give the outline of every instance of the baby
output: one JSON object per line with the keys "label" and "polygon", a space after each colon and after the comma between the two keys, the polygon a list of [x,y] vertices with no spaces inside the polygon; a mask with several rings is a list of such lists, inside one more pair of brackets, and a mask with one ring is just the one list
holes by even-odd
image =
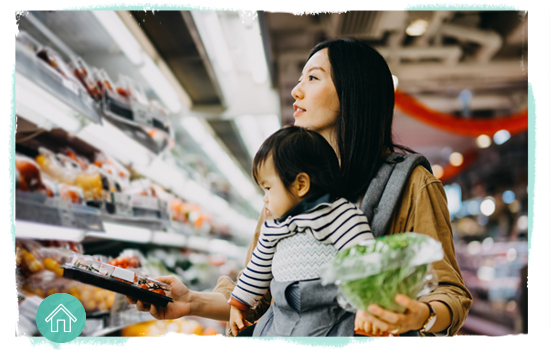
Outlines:
{"label": "baby", "polygon": [[[359,209],[344,198],[338,196],[339,161],[334,151],[327,141],[316,132],[298,127],[290,126],[281,129],[273,134],[262,144],[253,161],[253,176],[256,182],[264,191],[265,212],[273,218],[265,221],[260,230],[260,236],[250,261],[240,276],[228,302],[231,306],[230,325],[233,334],[237,334],[249,324],[243,317],[250,308],[254,308],[270,286],[272,279],[286,281],[290,279],[303,280],[319,279],[318,274],[309,267],[320,262],[327,263],[325,256],[334,257],[325,254],[321,257],[306,258],[308,267],[293,263],[285,263],[284,259],[280,258],[289,245],[284,242],[293,242],[291,237],[300,234],[306,234],[321,242],[320,246],[332,245],[338,251],[355,245],[362,241],[373,238],[367,219]],[[294,258],[299,254],[291,253]]]}

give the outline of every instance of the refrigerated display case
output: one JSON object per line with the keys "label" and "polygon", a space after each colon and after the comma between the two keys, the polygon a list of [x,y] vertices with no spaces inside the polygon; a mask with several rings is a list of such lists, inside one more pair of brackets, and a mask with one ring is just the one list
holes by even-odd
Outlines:
{"label": "refrigerated display case", "polygon": [[[127,267],[144,276],[143,281],[160,275],[173,274],[195,289],[210,290],[220,275],[235,274],[242,266],[246,248],[231,241],[235,226],[204,206],[208,199],[222,202],[232,212],[231,205],[191,178],[188,168],[177,166],[180,162],[171,151],[176,141],[170,114],[137,79],[139,71],[121,73],[117,83],[113,82],[103,67],[93,67],[46,28],[43,13],[32,12],[20,19],[20,32],[16,39],[16,140],[15,227],[17,274],[20,314],[25,321],[19,323],[18,335],[40,335],[33,325],[33,316],[40,301],[53,293],[68,293],[78,298],[84,305],[88,320],[83,336],[98,336],[118,334],[129,325],[154,321],[148,313],[139,312],[126,301],[121,291],[96,281],[69,261],[76,256],[87,256],[93,264],[122,269],[125,249],[131,247],[141,254],[140,265]],[[223,324],[206,325],[194,333],[216,334],[222,332]],[[200,204],[194,203],[189,188],[202,195]],[[84,37],[93,34],[83,27],[80,34]],[[183,323],[172,330],[187,332]],[[187,324],[209,320],[181,320]],[[150,286],[145,292],[157,293],[157,289]],[[74,12],[83,17],[87,12]],[[49,18],[55,17],[56,13],[48,13]]]}

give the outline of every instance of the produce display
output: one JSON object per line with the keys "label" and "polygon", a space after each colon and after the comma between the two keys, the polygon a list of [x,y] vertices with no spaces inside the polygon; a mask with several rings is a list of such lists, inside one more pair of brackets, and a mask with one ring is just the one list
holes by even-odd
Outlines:
{"label": "produce display", "polygon": [[70,260],[73,255],[82,252],[82,245],[71,242],[54,241],[46,243],[41,243],[34,241],[17,241],[16,250],[16,259],[19,275],[19,280],[17,284],[21,291],[44,298],[55,293],[66,293],[72,295],[81,301],[86,312],[91,313],[105,311],[109,311],[114,301],[115,293],[99,288],[63,278],[64,269],[60,266]]}
{"label": "produce display", "polygon": [[183,334],[204,336],[221,334],[224,328],[220,325],[203,325],[199,321],[187,318],[181,318],[174,320],[161,320],[163,321],[153,320],[144,322],[125,327],[121,331],[121,336],[125,337],[144,336],[162,336],[171,333],[176,333]]}
{"label": "produce display", "polygon": [[396,303],[394,299],[397,294],[403,294],[411,298],[415,298],[432,290],[437,286],[437,276],[431,268],[431,263],[443,259],[443,253],[441,243],[428,236],[415,233],[403,233],[384,236],[338,252],[333,262],[324,272],[322,278],[323,283],[335,283],[339,289],[339,303],[345,308],[355,310],[359,309],[366,310],[370,304],[376,304],[388,310],[401,313],[405,311],[404,307]]}
{"label": "produce display", "polygon": [[[163,230],[188,234],[210,234],[228,229],[212,220],[198,205],[186,201],[138,174],[129,166],[122,165],[108,155],[68,133],[58,131],[64,125],[57,125],[55,129],[43,130],[18,139],[15,165],[18,213],[15,219],[35,223],[26,227],[39,227],[49,225],[48,230],[63,227],[59,232],[71,232],[80,229],[81,236],[71,235],[66,238],[93,244],[99,236],[88,240],[87,232],[107,230],[107,222],[113,223],[112,227],[123,225],[143,227],[155,232]],[[175,250],[162,259],[144,258],[139,252],[128,250],[115,257],[85,254],[81,243],[57,241],[36,241],[20,238],[34,237],[28,228],[24,235],[16,236],[17,289],[22,299],[32,296],[44,298],[55,293],[67,293],[79,298],[88,314],[112,312],[111,317],[127,307],[120,295],[115,299],[116,294],[132,295],[129,290],[147,294],[170,301],[170,286],[148,276],[175,275],[197,289],[210,288],[225,268],[224,274],[236,275],[238,268],[217,257],[206,258],[203,252],[190,254],[184,250]],[[98,123],[103,116],[128,134],[123,122],[142,128],[158,146],[155,153],[173,146],[168,123],[169,111],[157,100],[149,99],[143,87],[129,77],[120,74],[116,83],[103,68],[88,65],[81,57],[72,57],[67,63],[55,50],[36,41],[22,30],[16,38],[26,47],[17,46],[22,69],[17,72],[30,79],[38,79],[35,85],[51,93],[82,116]],[[178,320],[168,328],[178,325],[178,332],[208,335],[223,332],[223,328],[201,326],[193,328],[197,321]],[[44,239],[48,234],[40,234],[35,239]],[[32,117],[29,121],[32,129],[36,123]],[[90,216],[94,216],[102,225],[98,225]],[[32,77],[34,71],[40,72],[40,76]],[[150,209],[156,210],[159,214],[151,215]],[[205,259],[196,259],[199,254]]]}

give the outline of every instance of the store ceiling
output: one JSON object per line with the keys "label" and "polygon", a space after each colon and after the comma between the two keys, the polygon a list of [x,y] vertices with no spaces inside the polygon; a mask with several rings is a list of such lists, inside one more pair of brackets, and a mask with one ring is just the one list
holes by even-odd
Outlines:
{"label": "store ceiling", "polygon": [[[265,13],[265,20],[271,44],[270,48],[277,79],[276,86],[281,97],[282,123],[292,122],[292,105],[294,101],[290,92],[296,83],[311,48],[322,39],[343,36],[353,36],[364,39],[379,50],[387,60],[392,72],[399,80],[398,88],[412,95],[434,110],[461,115],[459,95],[465,88],[472,92],[470,107],[473,118],[483,118],[508,114],[520,111],[527,107],[527,16],[524,12],[508,11],[365,11],[336,14],[326,14],[297,16],[286,13]],[[474,140],[434,129],[396,111],[394,126],[394,134],[398,141],[426,155],[432,162],[443,162],[450,149],[462,152],[475,145]],[[426,19],[429,24],[425,34],[414,38],[406,34],[407,25],[418,19]]]}
{"label": "store ceiling", "polygon": [[[343,36],[355,36],[366,40],[380,51],[387,60],[393,74],[398,77],[400,90],[412,95],[432,109],[461,116],[462,109],[458,95],[467,88],[471,93],[470,111],[472,118],[486,118],[518,112],[527,107],[527,16],[525,12],[509,11],[354,11],[340,14],[296,15],[281,13],[259,12],[258,17],[262,31],[272,86],[278,92],[282,125],[292,123],[293,101],[291,90],[295,85],[312,47],[322,39]],[[475,140],[455,135],[432,128],[395,110],[394,135],[398,141],[426,155],[432,163],[446,163],[450,150],[464,152],[475,146]],[[229,116],[217,118],[210,115],[208,120],[219,137],[246,171],[250,168],[250,159],[236,127]],[[425,34],[418,37],[407,36],[406,30],[410,23],[419,19],[427,20],[428,26]],[[242,51],[243,42],[239,43],[239,33],[226,23],[226,37],[234,51]],[[157,47],[168,62],[182,66],[186,60],[174,60],[173,48],[160,48],[161,41]],[[218,15],[222,24],[236,20],[238,13],[219,11]],[[193,90],[207,94],[216,90],[222,102],[224,98],[220,91],[204,85],[194,85]],[[216,77],[210,73],[200,73],[202,80],[216,86]],[[218,102],[206,103],[194,98],[195,107],[220,106]],[[235,67],[242,69],[243,59],[234,59]],[[191,21],[187,20],[187,29],[193,34],[194,28]],[[144,24],[143,29],[154,33],[155,29]],[[196,69],[183,74],[197,74]],[[165,30],[164,35],[170,36],[170,32]],[[200,40],[194,43],[200,46]],[[203,55],[202,60],[209,59]]]}
{"label": "store ceiling", "polygon": [[[290,91],[295,85],[311,48],[322,39],[343,36],[353,36],[365,39],[385,56],[392,72],[399,80],[399,89],[414,96],[429,107],[438,111],[461,115],[460,93],[467,88],[472,94],[470,105],[472,118],[488,118],[517,112],[527,107],[528,18],[526,13],[515,11],[353,11],[339,14],[297,15],[286,13],[259,12],[258,17],[263,36],[271,83],[266,89],[274,89],[280,99],[280,111],[282,124],[292,123],[293,101]],[[241,112],[249,114],[269,105],[268,100],[245,91],[236,105],[250,109],[233,108],[230,96],[225,96],[220,86],[224,77],[216,76],[192,18],[188,11],[122,12],[118,15],[132,16],[176,77],[192,101],[191,112],[203,113],[220,139],[247,173],[252,162],[233,119]],[[132,76],[126,60],[115,58],[116,46],[88,11],[60,12],[34,12],[37,19],[53,31],[59,38],[91,64],[104,67],[109,72],[116,72]],[[455,135],[432,128],[396,110],[394,128],[396,140],[427,156],[432,163],[443,163],[451,150],[463,152],[475,146],[475,140]],[[247,83],[245,73],[248,63],[245,58],[238,11],[218,11],[218,15],[232,54],[231,60],[242,81],[237,91],[248,85],[259,94],[261,89]],[[406,29],[416,19],[425,19],[429,24],[425,34],[418,37],[407,36]],[[33,27],[21,21],[20,28],[31,31]],[[102,60],[107,54],[111,56],[109,63]]]}

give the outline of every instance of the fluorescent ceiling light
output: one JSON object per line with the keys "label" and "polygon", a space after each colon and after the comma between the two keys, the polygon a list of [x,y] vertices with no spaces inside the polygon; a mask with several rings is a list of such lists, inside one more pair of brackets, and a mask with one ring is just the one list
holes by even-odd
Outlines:
{"label": "fluorescent ceiling light", "polygon": [[165,105],[173,113],[178,113],[182,108],[179,98],[177,93],[154,62],[143,50],[140,44],[122,21],[114,11],[92,11],[93,14],[106,30],[121,49],[134,65],[140,66],[139,71],[148,82]]}
{"label": "fluorescent ceiling light", "polygon": [[410,36],[419,36],[423,35],[426,31],[428,27],[429,24],[427,20],[423,19],[418,19],[414,21],[406,28],[406,34]]}
{"label": "fluorescent ceiling light", "polygon": [[92,11],[92,13],[107,31],[123,52],[135,65],[141,65],[144,56],[141,46],[114,11]]}
{"label": "fluorescent ceiling light", "polygon": [[144,60],[144,64],[138,69],[142,75],[148,82],[162,101],[172,113],[177,113],[183,109],[177,93],[157,66],[149,56],[145,55]]}
{"label": "fluorescent ceiling light", "polygon": [[233,100],[237,90],[238,82],[236,70],[233,64],[232,55],[228,47],[227,42],[218,15],[217,11],[190,11],[210,62],[223,96],[223,99],[226,103]]}
{"label": "fluorescent ceiling light", "polygon": [[213,11],[205,11],[201,12],[193,12],[193,18],[197,20],[197,15],[199,15],[200,28],[199,32],[202,40],[208,51],[210,60],[219,65],[220,69],[224,72],[230,72],[233,68],[231,55],[226,42],[217,12]]}
{"label": "fluorescent ceiling light", "polygon": [[250,115],[243,115],[234,119],[240,134],[240,135],[244,142],[252,159],[265,139],[280,128],[279,116],[275,115],[254,116]]}
{"label": "fluorescent ceiling light", "polygon": [[247,56],[253,80],[258,84],[262,84],[266,82],[268,77],[268,72],[263,43],[257,16],[255,17],[250,28],[245,28],[245,40],[244,40],[247,52]]}
{"label": "fluorescent ceiling light", "polygon": [[257,192],[255,187],[248,178],[244,175],[242,171],[235,163],[226,152],[218,143],[198,118],[189,116],[181,118],[181,124],[192,138],[200,145],[202,149],[214,163],[232,185],[241,195],[244,199],[250,202],[253,207],[259,210],[263,205],[263,201],[261,197]]}

